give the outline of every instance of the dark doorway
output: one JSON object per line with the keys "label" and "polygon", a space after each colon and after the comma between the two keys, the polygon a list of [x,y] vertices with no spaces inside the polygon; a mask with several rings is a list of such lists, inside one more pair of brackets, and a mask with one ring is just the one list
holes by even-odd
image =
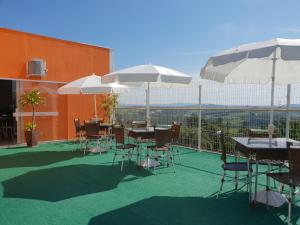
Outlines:
{"label": "dark doorway", "polygon": [[16,143],[16,138],[17,130],[15,117],[13,115],[14,111],[15,113],[16,105],[16,83],[15,81],[7,80],[0,80],[0,146],[14,144]]}

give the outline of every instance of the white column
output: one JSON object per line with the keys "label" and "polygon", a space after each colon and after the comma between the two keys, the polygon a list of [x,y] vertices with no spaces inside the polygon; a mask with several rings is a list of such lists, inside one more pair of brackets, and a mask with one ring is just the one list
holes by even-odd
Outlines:
{"label": "white column", "polygon": [[201,151],[201,131],[202,133],[201,126],[201,116],[202,100],[201,102],[202,94],[202,87],[203,86],[199,85],[199,100],[198,98],[199,103],[198,118],[198,151]]}
{"label": "white column", "polygon": [[286,107],[287,111],[286,120],[286,137],[288,140],[289,136],[290,122],[290,114],[289,110],[290,106],[291,90],[291,84],[288,84],[287,87],[287,100]]}

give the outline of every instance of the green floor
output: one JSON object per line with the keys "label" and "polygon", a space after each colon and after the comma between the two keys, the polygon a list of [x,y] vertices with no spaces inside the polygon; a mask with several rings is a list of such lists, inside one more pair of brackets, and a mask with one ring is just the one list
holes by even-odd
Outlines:
{"label": "green floor", "polygon": [[[220,224],[225,225],[270,224],[274,225],[286,224],[287,205],[277,208],[267,208],[259,203],[255,209],[249,207],[247,193],[243,190],[236,192],[227,192],[234,187],[231,183],[226,183],[224,189],[225,193],[217,200],[214,194],[219,186],[221,172],[219,155],[208,153],[181,149],[182,157],[182,165],[176,164],[176,173],[174,174],[172,168],[163,168],[158,170],[156,175],[138,167],[133,163],[125,164],[124,172],[120,172],[120,164],[111,166],[113,156],[112,152],[100,156],[91,154],[83,158],[81,152],[71,152],[76,146],[69,143],[54,143],[50,144],[41,144],[37,147],[31,149],[22,147],[7,149],[0,149],[0,225],[88,225],[133,225],[137,224],[150,225],[199,225]],[[293,224],[300,224],[300,205],[298,196],[298,202],[293,211]]]}

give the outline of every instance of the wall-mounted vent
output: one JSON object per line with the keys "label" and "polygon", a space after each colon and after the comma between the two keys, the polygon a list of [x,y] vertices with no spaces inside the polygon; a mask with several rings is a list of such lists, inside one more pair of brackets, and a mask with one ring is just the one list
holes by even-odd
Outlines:
{"label": "wall-mounted vent", "polygon": [[27,77],[34,76],[38,76],[42,77],[46,76],[48,70],[47,70],[46,66],[46,62],[42,59],[31,59],[27,64]]}

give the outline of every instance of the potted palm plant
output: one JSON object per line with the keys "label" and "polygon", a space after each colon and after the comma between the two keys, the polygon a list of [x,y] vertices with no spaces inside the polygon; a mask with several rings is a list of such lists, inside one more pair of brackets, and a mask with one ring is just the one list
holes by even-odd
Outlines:
{"label": "potted palm plant", "polygon": [[19,102],[19,103],[21,107],[30,106],[32,110],[32,112],[31,121],[27,122],[24,126],[25,137],[27,145],[27,146],[31,147],[37,145],[37,135],[35,117],[36,107],[44,103],[44,99],[41,95],[40,91],[36,89],[32,89],[34,90],[24,92],[20,97]]}
{"label": "potted palm plant", "polygon": [[117,108],[118,100],[118,95],[114,94],[110,94],[106,96],[102,102],[102,105],[101,105],[105,112],[106,116],[107,119],[108,117],[108,122],[113,123],[114,117],[114,113],[116,106]]}

